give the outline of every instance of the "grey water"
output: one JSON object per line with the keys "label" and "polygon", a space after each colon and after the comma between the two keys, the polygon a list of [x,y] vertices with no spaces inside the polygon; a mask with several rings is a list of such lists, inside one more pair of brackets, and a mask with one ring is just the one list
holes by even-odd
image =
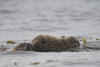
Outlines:
{"label": "grey water", "polygon": [[100,36],[100,6],[100,0],[0,0],[0,39],[2,40],[13,39],[31,39],[35,36],[41,34],[45,34],[54,35],[60,37],[62,35],[66,35],[66,36],[70,35],[81,36]]}

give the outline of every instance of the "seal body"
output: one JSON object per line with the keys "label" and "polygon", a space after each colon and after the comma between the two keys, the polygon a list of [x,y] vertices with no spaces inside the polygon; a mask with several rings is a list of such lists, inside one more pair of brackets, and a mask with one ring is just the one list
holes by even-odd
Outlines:
{"label": "seal body", "polygon": [[[40,35],[38,36],[33,39],[31,43],[32,49],[33,51],[46,52],[54,52],[67,51],[76,51],[78,48],[79,50],[80,45],[79,41],[74,37],[72,36],[65,38],[67,37],[61,38],[57,38],[52,36],[46,35]],[[73,49],[74,49],[74,50],[73,50]]]}
{"label": "seal body", "polygon": [[80,47],[80,43],[79,42],[75,37],[71,36],[66,38],[61,38],[61,39],[64,44],[62,45],[64,45],[64,49],[67,51],[79,51]]}
{"label": "seal body", "polygon": [[31,41],[33,42],[29,43],[21,43],[14,48],[16,51],[30,51],[45,52],[54,52],[69,51],[78,51],[80,47],[80,43],[79,42],[75,37],[71,36],[66,38],[65,36],[60,37],[62,38],[57,38],[53,36],[47,35],[40,35],[36,37]]}

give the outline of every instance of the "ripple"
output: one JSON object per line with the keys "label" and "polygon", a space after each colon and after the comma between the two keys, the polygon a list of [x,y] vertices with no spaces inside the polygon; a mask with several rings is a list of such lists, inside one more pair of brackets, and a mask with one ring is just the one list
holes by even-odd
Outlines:
{"label": "ripple", "polygon": [[10,14],[18,12],[15,10],[3,9],[1,11],[0,9],[0,14]]}

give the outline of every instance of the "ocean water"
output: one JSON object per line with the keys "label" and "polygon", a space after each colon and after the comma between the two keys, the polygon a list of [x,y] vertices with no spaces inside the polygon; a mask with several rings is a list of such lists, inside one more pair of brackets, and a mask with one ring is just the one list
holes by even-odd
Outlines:
{"label": "ocean water", "polygon": [[[86,37],[88,42],[87,45],[94,48],[100,48],[100,40],[96,40],[96,38],[100,38],[100,0],[0,0],[0,47],[3,45],[9,48],[12,48],[7,50],[2,53],[0,51],[0,67],[100,67],[100,49],[96,50],[85,50],[78,52],[37,52],[25,51],[13,52],[12,50],[19,42],[23,40],[28,42],[32,40],[35,36],[42,34],[46,34],[55,36],[59,37],[63,35],[67,36],[74,35],[72,36],[77,36],[80,40],[82,37]],[[17,42],[17,44],[6,44],[7,39],[8,40],[13,40]],[[35,66],[31,64],[35,62],[39,62],[39,64]],[[51,60],[51,62],[47,62],[47,60]],[[83,43],[80,41],[81,45],[81,47]]]}
{"label": "ocean water", "polygon": [[40,34],[44,34],[53,35],[59,37],[63,35],[67,36],[71,35],[78,36],[94,36],[99,37],[100,35],[100,30],[99,32],[100,26],[100,9],[99,4],[100,6],[100,0],[0,0],[0,40],[20,40],[25,39],[30,40],[34,37]]}

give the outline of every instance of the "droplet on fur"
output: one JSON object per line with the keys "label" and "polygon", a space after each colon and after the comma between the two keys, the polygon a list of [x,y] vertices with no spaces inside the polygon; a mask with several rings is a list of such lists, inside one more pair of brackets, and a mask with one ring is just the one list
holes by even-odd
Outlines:
{"label": "droplet on fur", "polygon": [[32,65],[37,65],[41,63],[39,62],[36,62],[32,63]]}
{"label": "droplet on fur", "polygon": [[7,44],[15,44],[17,42],[10,40],[9,41],[8,39]]}

